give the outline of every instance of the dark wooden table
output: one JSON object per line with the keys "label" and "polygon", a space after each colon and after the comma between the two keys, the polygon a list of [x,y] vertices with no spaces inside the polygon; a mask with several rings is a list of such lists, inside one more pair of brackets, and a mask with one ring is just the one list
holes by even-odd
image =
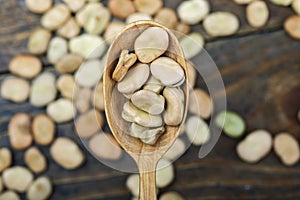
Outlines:
{"label": "dark wooden table", "polygon": [[[193,29],[202,33],[207,40],[206,49],[217,65],[224,79],[228,101],[228,108],[241,114],[247,122],[247,132],[260,128],[267,129],[273,134],[283,131],[288,131],[300,139],[300,127],[297,121],[297,112],[300,108],[300,41],[296,41],[287,36],[282,27],[284,20],[293,13],[290,8],[280,7],[268,3],[271,13],[271,19],[265,27],[259,30],[251,28],[245,21],[245,7],[234,4],[231,0],[211,0],[212,11],[223,10],[233,12],[238,15],[241,22],[241,28],[237,35],[226,38],[212,38],[205,34],[201,26],[197,26]],[[200,160],[198,156],[199,147],[192,147],[175,163],[176,169],[176,181],[162,191],[176,190],[188,199],[295,199],[300,199],[300,163],[293,167],[287,167],[283,166],[273,152],[260,162],[254,165],[244,163],[240,161],[235,152],[235,147],[238,141],[222,135],[216,146],[208,156]],[[125,186],[125,181],[128,174],[111,169],[98,162],[86,151],[87,161],[84,166],[79,169],[71,171],[64,170],[55,164],[49,157],[49,147],[40,148],[48,157],[49,168],[45,174],[50,176],[54,183],[54,192],[50,199],[98,199],[109,200],[130,199],[130,195]],[[39,25],[39,16],[31,13],[25,8],[23,1],[11,0],[0,0],[0,83],[6,77],[10,75],[8,71],[8,62],[15,55],[19,53],[26,53],[26,42],[31,30]],[[29,103],[14,104],[0,98],[0,147],[8,146],[7,125],[11,116],[18,112],[29,112],[32,116],[45,110],[33,108]],[[72,123],[57,126],[57,136],[67,135],[80,143],[74,132],[74,128]],[[23,165],[23,151],[14,151],[14,164]],[[167,0],[166,6],[175,8],[180,0]],[[45,62],[45,70],[52,70],[50,65]]]}

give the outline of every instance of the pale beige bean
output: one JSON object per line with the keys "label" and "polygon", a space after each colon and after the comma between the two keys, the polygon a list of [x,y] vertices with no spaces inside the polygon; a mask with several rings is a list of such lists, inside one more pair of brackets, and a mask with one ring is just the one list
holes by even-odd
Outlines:
{"label": "pale beige bean", "polygon": [[130,15],[126,18],[126,24],[128,24],[139,21],[143,20],[144,21],[148,20],[152,20],[152,18],[149,14],[138,12],[136,13],[134,13]]}
{"label": "pale beige bean", "polygon": [[26,196],[28,200],[44,200],[48,199],[52,192],[52,186],[51,182],[49,178],[45,176],[43,176],[38,178],[30,185],[30,186],[27,191]]}
{"label": "pale beige bean", "polygon": [[63,3],[64,1],[72,12],[76,12],[78,11],[85,5],[86,1],[87,0],[63,0]]}
{"label": "pale beige bean", "polygon": [[195,85],[197,77],[197,72],[194,65],[191,61],[187,61],[186,63],[187,67],[187,70],[188,74],[187,72],[188,80],[190,82],[188,82],[190,90],[191,89],[193,89]]}
{"label": "pale beige bean", "polygon": [[70,39],[76,36],[80,33],[80,30],[81,28],[73,17],[71,17],[66,23],[57,30],[57,34],[65,38]]}
{"label": "pale beige bean", "polygon": [[165,7],[165,8],[160,9],[156,14],[154,18],[154,22],[155,21],[165,26],[170,29],[174,29],[176,26],[178,22],[178,19],[176,13],[173,9]]}
{"label": "pale beige bean", "polygon": [[139,61],[143,63],[148,63],[154,60],[160,56],[167,50],[169,43],[169,37],[167,32],[161,28],[157,27],[152,27],[148,28],[137,37],[134,43],[134,49]]}
{"label": "pale beige bean", "polygon": [[144,85],[143,89],[152,91],[158,94],[162,91],[164,87],[160,81],[153,76],[151,74],[148,80]]}
{"label": "pale beige bean", "polygon": [[234,0],[235,3],[243,5],[244,4],[248,4],[256,0]]}
{"label": "pale beige bean", "polygon": [[171,85],[170,87],[180,87],[185,81],[185,77],[183,77],[180,81],[176,83]]}
{"label": "pale beige bean", "polygon": [[164,114],[164,122],[168,125],[172,126],[176,126],[180,124],[183,118],[184,112],[184,95],[183,91],[179,88],[175,88],[167,87],[163,90],[163,96],[165,97],[166,103],[166,111]]}
{"label": "pale beige bean", "polygon": [[69,53],[64,55],[57,61],[55,65],[55,69],[59,72],[63,74],[66,73],[72,73],[76,71],[80,66],[83,62],[83,57],[77,54]]}
{"label": "pale beige bean", "polygon": [[[155,134],[147,138],[140,138],[141,141],[146,144],[153,145],[155,144],[160,136],[162,131],[157,129],[151,131],[156,131],[154,132],[158,134]],[[164,132],[164,129],[163,130]]]}
{"label": "pale beige bean", "polygon": [[179,17],[182,22],[192,25],[196,24],[202,21],[207,14],[209,13],[210,9],[209,3],[205,0],[186,0],[188,1],[184,1],[178,6],[177,11]]}
{"label": "pale beige bean", "polygon": [[66,54],[67,54],[68,49],[68,45],[66,40],[60,37],[56,37],[52,38],[49,44],[49,46],[47,52],[47,58],[49,62],[49,63],[53,64],[57,63],[60,58],[61,58]]}
{"label": "pale beige bean", "polygon": [[300,156],[300,151],[299,144],[296,138],[291,135],[292,134],[286,133],[281,133],[277,134],[273,141],[274,149],[274,150],[277,155],[285,165],[289,166],[294,165],[297,163],[298,163]]}
{"label": "pale beige bean", "polygon": [[20,200],[20,199],[19,195],[15,192],[10,190],[7,190],[0,194],[0,200]]}
{"label": "pale beige bean", "polygon": [[42,16],[41,21],[42,26],[50,30],[55,30],[65,23],[70,17],[71,14],[69,9],[65,4],[61,3],[57,3],[56,5],[49,10]]}
{"label": "pale beige bean", "polygon": [[33,181],[33,176],[31,172],[27,169],[25,167],[19,166],[15,166],[5,170],[2,175],[4,184],[8,189],[17,191],[18,192],[25,192]]}
{"label": "pale beige bean", "polygon": [[51,38],[51,32],[43,28],[37,28],[31,33],[28,40],[27,47],[28,51],[32,54],[41,55],[39,54],[44,54],[47,50],[49,42]]}
{"label": "pale beige bean", "polygon": [[180,44],[181,46],[186,59],[190,59],[194,57],[200,53],[204,46],[205,42],[203,37],[201,34],[194,32],[192,33],[191,33],[185,37],[182,37],[180,41]]}
{"label": "pale beige bean", "polygon": [[106,47],[105,45],[105,41],[101,38],[103,37],[95,35],[87,34],[82,34],[82,35],[72,38],[69,43],[69,48],[72,53],[75,53],[80,55],[87,59],[100,58],[105,52]]}
{"label": "pale beige bean", "polygon": [[109,10],[100,3],[87,3],[76,15],[76,19],[78,23],[82,26],[83,26],[84,30],[88,33],[97,35],[102,33],[108,24],[110,20],[111,16]]}
{"label": "pale beige bean", "polygon": [[158,85],[162,85],[162,84],[159,80],[154,77],[155,76],[150,75],[150,76],[146,83],[145,84],[145,85],[150,84]]}
{"label": "pale beige bean", "polygon": [[94,135],[103,127],[104,123],[104,119],[102,115],[102,114],[95,110],[91,110],[81,115],[76,119],[76,130],[79,137],[84,138],[88,138]]}
{"label": "pale beige bean", "polygon": [[270,0],[273,4],[283,6],[290,6],[293,0]]}
{"label": "pale beige bean", "polygon": [[66,122],[72,120],[74,116],[76,113],[76,111],[71,101],[63,98],[61,98],[53,102],[48,105],[46,110],[48,115],[52,118],[55,122],[60,123]]}
{"label": "pale beige bean", "polygon": [[[143,89],[147,90],[152,91],[158,94],[164,89],[164,86],[163,85],[151,84],[145,84],[143,88]],[[131,98],[130,96],[129,100]]]}
{"label": "pale beige bean", "polygon": [[74,97],[73,101],[75,105],[75,106],[80,113],[83,113],[89,110],[90,104],[90,100],[92,92],[92,90],[88,88],[77,88],[74,92]]}
{"label": "pale beige bean", "polygon": [[25,0],[26,7],[32,12],[34,13],[38,13],[39,14],[44,13],[51,8],[52,4],[52,0]]}
{"label": "pale beige bean", "polygon": [[111,160],[117,160],[121,158],[122,154],[122,150],[120,146],[119,146],[117,142],[111,134],[105,133],[99,133],[95,135],[94,135],[89,142],[89,146],[92,152],[98,157],[102,159]]}
{"label": "pale beige bean", "polygon": [[270,133],[265,130],[256,130],[248,135],[246,138],[237,145],[237,153],[240,158],[244,161],[250,163],[255,163],[257,162],[266,156],[270,151],[272,147],[272,137]]}
{"label": "pale beige bean", "polygon": [[40,151],[40,150],[35,147],[32,147],[27,150],[26,151],[24,155],[24,160],[27,166],[35,173],[40,173],[46,170],[47,166],[47,162],[45,157],[44,156]]}
{"label": "pale beige bean", "polygon": [[88,60],[82,64],[75,74],[75,78],[76,82],[79,86],[87,87],[91,87],[95,86],[102,76],[104,63],[99,60]]}
{"label": "pale beige bean", "polygon": [[137,58],[136,54],[132,53],[131,52],[130,54],[128,50],[122,50],[122,51],[119,58],[118,62],[114,71],[112,75],[112,77],[115,81],[119,81],[122,80],[130,68],[136,62]]}
{"label": "pale beige bean", "polygon": [[130,0],[109,0],[108,2],[108,6],[112,14],[117,17],[122,18],[124,18],[123,19],[127,17],[131,14],[135,12],[135,7],[132,1]]}
{"label": "pale beige bean", "polygon": [[56,86],[59,91],[63,97],[67,98],[68,99],[72,99],[73,97],[73,92],[75,85],[75,80],[73,76],[69,74],[65,74],[63,75],[62,75],[57,79]]}
{"label": "pale beige bean", "polygon": [[185,130],[186,133],[188,138],[191,143],[197,146],[207,143],[210,138],[210,132],[207,123],[198,116],[192,116],[190,117],[189,117],[186,123]]}
{"label": "pale beige bean", "polygon": [[213,110],[213,104],[212,100],[208,94],[207,93],[207,92],[199,88],[197,88],[190,92],[189,108],[189,112],[190,112],[199,116],[202,118],[206,119],[210,117]]}
{"label": "pale beige bean", "polygon": [[129,176],[128,176],[126,180],[126,186],[133,196],[138,197],[139,193],[139,175],[137,174],[133,174]]}
{"label": "pale beige bean", "polygon": [[162,84],[166,86],[170,86],[177,83],[183,79],[184,77],[184,72],[182,68],[177,62],[172,59],[168,57],[159,57],[151,63],[150,67],[151,73],[155,78],[159,80]]}
{"label": "pale beige bean", "polygon": [[54,100],[57,94],[57,90],[55,84],[55,75],[49,72],[44,72],[44,73],[35,78],[32,83],[30,95],[30,102],[33,106],[40,107],[46,106],[48,104]]}
{"label": "pale beige bean", "polygon": [[229,12],[217,11],[219,12],[214,12],[210,14],[204,19],[203,24],[205,31],[210,35],[216,37],[227,36],[235,34],[238,31],[239,27],[239,21],[236,15],[233,14]]}
{"label": "pale beige bean", "polygon": [[55,141],[52,146],[51,145],[50,152],[51,156],[57,164],[64,168],[69,170],[78,168],[82,165],[85,159],[85,157],[83,153],[76,143],[74,142],[70,139],[66,137],[60,137],[55,140]]}
{"label": "pale beige bean", "polygon": [[174,171],[174,167],[172,163],[169,161],[164,159],[160,159],[157,165],[156,172],[156,184],[158,188],[162,188],[166,187],[173,182],[173,181],[175,177]]}
{"label": "pale beige bean", "polygon": [[142,13],[146,13],[150,15],[154,15],[162,6],[163,5],[163,1],[161,0],[134,0],[134,4],[137,10],[138,11]]}
{"label": "pale beige bean", "polygon": [[10,141],[11,146],[16,149],[18,150],[22,150],[25,149],[30,146],[32,142],[31,125],[31,120],[29,115],[24,113],[17,113],[19,114],[15,114],[11,119],[8,126],[8,133]]}
{"label": "pale beige bean", "polygon": [[170,148],[163,156],[163,158],[168,160],[170,161],[174,161],[180,157],[185,151],[186,150],[186,146],[183,140],[179,138],[178,137]]}
{"label": "pale beige bean", "polygon": [[130,135],[134,137],[138,138],[144,143],[152,145],[156,143],[157,139],[165,132],[165,128],[164,127],[152,128],[151,129],[146,127],[144,127],[134,123],[132,123],[130,131]]}
{"label": "pale beige bean", "polygon": [[0,173],[4,171],[6,169],[11,166],[12,162],[12,155],[11,151],[7,148],[3,147],[4,148],[0,148]]}
{"label": "pale beige bean", "polygon": [[142,126],[150,128],[158,127],[162,126],[163,122],[162,121],[162,117],[159,115],[151,115],[141,110],[140,110],[130,102],[126,102],[123,107],[122,116],[123,119],[130,122],[134,122]]}
{"label": "pale beige bean", "polygon": [[145,64],[138,63],[131,67],[123,79],[118,83],[117,87],[119,92],[127,94],[133,93],[134,92],[143,86],[144,84],[148,79],[150,72],[149,66],[146,64]]}
{"label": "pale beige bean", "polygon": [[251,26],[256,27],[261,27],[265,25],[266,24],[269,17],[269,11],[267,5],[264,1],[254,1],[247,6],[246,10],[246,14],[248,22]]}
{"label": "pale beige bean", "polygon": [[293,38],[297,40],[300,40],[300,16],[296,15],[295,15],[288,17],[284,24],[284,28],[287,33]]}
{"label": "pale beige bean", "polygon": [[300,15],[300,0],[293,0],[292,5],[292,7],[295,13],[299,15]]}
{"label": "pale beige bean", "polygon": [[106,28],[104,33],[104,37],[105,41],[109,44],[111,44],[119,33],[124,29],[126,25],[125,23],[121,21],[115,21],[117,20],[110,22]]}
{"label": "pale beige bean", "polygon": [[56,129],[55,124],[47,115],[43,114],[38,114],[40,115],[35,116],[32,123],[32,130],[34,139],[37,144],[45,146],[51,144],[55,136]]}
{"label": "pale beige bean", "polygon": [[103,82],[101,82],[103,81],[99,82],[97,86],[95,87],[94,92],[91,97],[92,102],[96,109],[98,109],[100,111],[104,111],[105,107],[104,106],[103,86]]}
{"label": "pale beige bean", "polygon": [[36,76],[40,73],[42,68],[42,64],[40,60],[37,57],[29,55],[24,55],[20,54],[12,58],[12,59],[9,63],[9,70],[11,73],[27,79],[30,79]]}
{"label": "pale beige bean", "polygon": [[[182,68],[181,67],[177,62],[172,59],[168,57],[160,57],[153,61],[150,66],[151,74],[157,79],[164,85],[167,86],[171,86],[181,81],[184,77],[184,73]],[[167,74],[168,74],[168,76],[164,75]]]}
{"label": "pale beige bean", "polygon": [[175,32],[176,30],[175,35],[179,38],[183,36],[186,35],[190,32],[191,28],[189,25],[182,22],[181,22],[177,23],[177,24],[175,28]]}
{"label": "pale beige bean", "polygon": [[30,91],[30,87],[29,82],[23,79],[11,76],[4,79],[1,84],[1,95],[3,99],[6,99],[12,101],[16,103],[20,103],[25,101],[28,99]]}
{"label": "pale beige bean", "polygon": [[161,195],[159,199],[160,200],[184,200],[184,199],[179,193],[172,191],[174,192],[166,192]]}
{"label": "pale beige bean", "polygon": [[161,114],[164,111],[165,101],[164,97],[161,95],[157,94],[154,92],[147,90],[140,90],[132,94],[131,100],[134,105],[138,108],[150,114],[155,115]]}

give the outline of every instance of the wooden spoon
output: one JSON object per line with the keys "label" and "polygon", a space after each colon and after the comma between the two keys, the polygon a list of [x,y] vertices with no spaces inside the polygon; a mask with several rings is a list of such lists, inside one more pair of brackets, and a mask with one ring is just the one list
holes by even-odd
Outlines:
{"label": "wooden spoon", "polygon": [[[107,54],[106,67],[103,77],[103,88],[104,94],[106,115],[108,123],[116,140],[120,145],[135,161],[138,167],[140,175],[139,199],[144,200],[153,200],[157,199],[155,177],[156,166],[159,160],[170,147],[173,144],[181,129],[186,116],[188,103],[188,84],[186,84],[188,80],[186,65],[182,50],[176,37],[170,30],[152,21],[140,21],[129,25],[119,34],[112,44]],[[130,123],[129,123],[122,119],[121,114],[123,107],[123,105],[126,101],[122,94],[117,91],[116,83],[112,78],[112,74],[114,70],[121,52],[124,48],[130,51],[133,51],[134,41],[141,33],[149,27],[159,27],[165,30],[169,35],[169,46],[165,55],[172,58],[181,65],[185,73],[186,81],[184,85],[185,101],[185,111],[182,123],[178,126],[165,126],[165,132],[158,140],[155,145],[149,145],[145,144],[138,139],[130,136],[128,133],[130,132]]]}

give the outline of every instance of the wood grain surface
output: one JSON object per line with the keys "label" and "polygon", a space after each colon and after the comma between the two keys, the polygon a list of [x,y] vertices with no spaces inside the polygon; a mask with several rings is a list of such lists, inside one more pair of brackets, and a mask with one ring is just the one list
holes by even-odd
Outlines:
{"label": "wood grain surface", "polygon": [[[268,4],[271,10],[271,19],[265,27],[259,30],[249,27],[245,20],[245,6],[236,5],[230,0],[214,0],[210,2],[213,10],[225,10],[233,12],[238,15],[241,22],[241,30],[235,36],[224,38],[211,38],[204,34],[208,42],[206,48],[220,70],[225,84],[229,109],[237,112],[243,116],[247,123],[247,132],[260,128],[268,129],[273,134],[283,131],[288,131],[300,139],[300,127],[297,118],[297,112],[300,108],[300,42],[289,38],[282,28],[282,23],[286,17],[292,14],[291,9]],[[216,146],[210,154],[202,160],[198,158],[199,147],[192,147],[175,163],[176,179],[172,184],[159,192],[175,190],[182,194],[187,199],[195,200],[220,199],[235,199],[239,200],[248,199],[291,199],[295,200],[300,199],[300,163],[293,167],[287,167],[283,166],[273,151],[259,163],[253,165],[244,163],[236,156],[235,147],[239,140],[234,140],[222,135]],[[47,155],[49,166],[46,175],[50,176],[54,183],[54,192],[50,199],[91,200],[111,200],[130,199],[130,195],[125,186],[125,181],[128,174],[110,168],[100,163],[88,153],[74,133],[74,126],[71,122],[57,126],[57,136],[64,135],[73,138],[83,149],[87,158],[84,166],[76,170],[68,171],[64,170],[53,162],[49,155],[49,147],[38,147]],[[0,0],[0,82],[9,75],[7,66],[10,58],[19,53],[26,53],[26,41],[32,29],[39,26],[39,16],[28,12],[23,1],[11,0]],[[39,113],[45,112],[43,108],[39,109],[32,107],[28,102],[21,104],[14,104],[0,98],[0,147],[9,146],[7,134],[7,125],[11,116],[18,112],[28,112],[33,116]],[[23,157],[24,151],[14,151],[14,164],[24,165]],[[166,7],[176,7],[180,0],[166,0]],[[53,71],[55,70],[43,60],[47,70]],[[193,30],[203,32],[201,26],[196,26]],[[198,79],[197,86],[203,86],[202,82]],[[211,79],[215,78],[213,73]]]}

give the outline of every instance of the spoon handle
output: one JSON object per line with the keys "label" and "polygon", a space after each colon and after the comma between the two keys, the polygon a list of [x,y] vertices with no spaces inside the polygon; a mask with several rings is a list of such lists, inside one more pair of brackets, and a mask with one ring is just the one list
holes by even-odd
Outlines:
{"label": "spoon handle", "polygon": [[140,179],[139,186],[139,200],[157,200],[156,187],[156,162],[154,165],[153,161],[151,162],[140,162],[139,164],[140,176],[139,174]]}

